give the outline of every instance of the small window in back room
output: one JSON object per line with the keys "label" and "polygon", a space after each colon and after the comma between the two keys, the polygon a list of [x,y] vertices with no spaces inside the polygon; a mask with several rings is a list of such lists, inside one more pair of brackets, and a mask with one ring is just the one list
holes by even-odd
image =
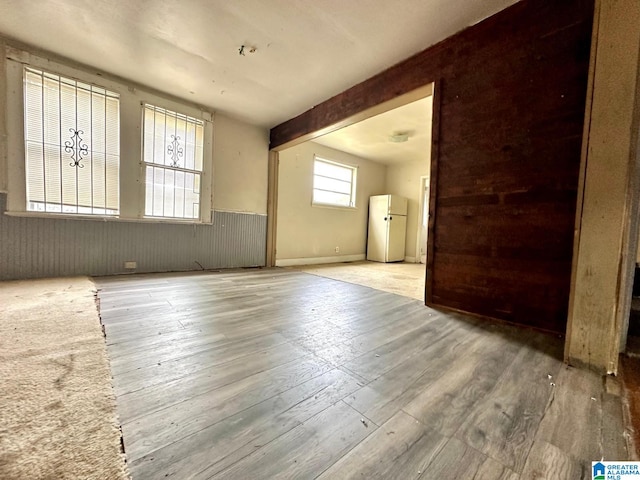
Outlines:
{"label": "small window in back room", "polygon": [[356,193],[356,179],[357,167],[355,167],[315,157],[314,162],[313,193],[313,204],[346,207],[355,207]]}
{"label": "small window in back room", "polygon": [[119,165],[120,161],[119,126],[119,95],[103,88],[32,68],[24,68],[24,114],[26,189],[26,209],[30,211],[62,214],[115,215],[119,214]]}
{"label": "small window in back room", "polygon": [[146,185],[145,206],[145,216],[187,219],[195,221],[200,220],[200,190],[203,162],[204,122],[192,117],[151,105],[144,104],[144,157]]}

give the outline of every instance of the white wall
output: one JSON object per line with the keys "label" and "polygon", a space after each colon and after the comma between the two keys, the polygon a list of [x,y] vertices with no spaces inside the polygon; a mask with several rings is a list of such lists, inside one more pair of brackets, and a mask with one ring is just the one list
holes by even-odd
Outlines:
{"label": "white wall", "polygon": [[216,113],[214,120],[213,149],[214,180],[213,199],[214,210],[222,211],[267,214],[267,204],[269,132],[265,129],[250,125]]}
{"label": "white wall", "polygon": [[[15,72],[15,62],[4,61],[8,53],[26,61],[36,56],[52,69],[59,69],[61,74],[107,86],[113,85],[121,95],[121,106],[128,109],[128,119],[140,115],[140,102],[123,100],[137,94],[148,100],[159,99],[171,109],[201,112],[200,107],[162,93],[149,91],[127,81],[42,51],[28,51],[0,37],[0,280],[73,275],[101,275],[125,273],[124,262],[137,261],[137,272],[175,271],[264,265],[266,249],[266,206],[267,202],[268,130],[232,119],[215,111],[213,121],[213,147],[210,154],[213,166],[213,209],[217,211],[212,222],[195,225],[136,218],[141,205],[135,184],[140,171],[141,152],[140,129],[134,125],[121,133],[121,214],[129,211],[129,222],[120,218],[103,221],[103,217],[80,220],[72,217],[40,216],[18,211],[16,216],[7,215],[7,190],[14,191],[25,183],[9,181],[9,173],[24,164],[24,154],[7,154],[21,149],[7,146],[24,144],[21,131],[22,111],[14,106],[22,94],[20,70],[14,88],[10,90],[7,74]],[[17,210],[24,210],[24,202],[18,202]],[[123,183],[130,185],[133,181],[134,188],[122,188]]]}
{"label": "white wall", "polygon": [[416,247],[418,228],[420,222],[419,215],[420,189],[420,177],[429,175],[430,163],[430,155],[426,154],[424,161],[417,161],[388,166],[386,180],[385,193],[393,194],[402,196],[408,198],[407,227],[406,238],[405,257],[416,258]]}
{"label": "white wall", "polygon": [[[276,254],[276,263],[280,265],[288,264],[282,260],[299,259],[315,259],[339,256],[349,260],[358,255],[363,257],[366,253],[367,224],[368,220],[368,197],[385,193],[385,181],[386,167],[364,159],[311,142],[306,142],[297,146],[279,152],[279,175]],[[312,206],[313,168],[314,154],[345,164],[358,166],[356,208],[352,209]],[[334,252],[336,247],[340,249],[339,253]]]}
{"label": "white wall", "polygon": [[[269,134],[268,130],[235,120],[218,113],[214,113],[213,126],[213,210],[248,213],[266,214],[267,190],[267,175]],[[154,98],[164,98],[177,108],[181,105],[186,109],[193,109],[198,107],[183,100],[157,92],[148,92],[134,84],[102,72],[97,76],[94,69],[45,52],[17,49],[28,59],[30,54],[49,60],[71,72],[75,69],[94,79],[95,83],[105,82],[116,83],[137,91],[139,95]],[[7,48],[17,51],[7,40],[6,44],[0,38],[0,74],[3,81],[0,90],[0,192],[6,192],[8,188],[8,161],[17,161],[17,159],[7,159],[6,125],[11,122],[22,121],[22,118],[7,118],[6,64]],[[132,168],[137,171],[140,154],[138,148],[133,151],[121,151],[122,169],[123,174]],[[10,96],[21,92],[9,92]],[[136,166],[124,164],[128,161]]]}

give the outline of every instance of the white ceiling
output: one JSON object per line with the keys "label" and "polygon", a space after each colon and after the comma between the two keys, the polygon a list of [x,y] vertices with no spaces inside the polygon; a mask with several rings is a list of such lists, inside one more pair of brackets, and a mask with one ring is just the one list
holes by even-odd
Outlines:
{"label": "white ceiling", "polygon": [[[414,161],[429,161],[431,145],[432,96],[422,99],[380,114],[336,131],[314,139],[314,142],[364,158],[388,165]],[[409,137],[406,142],[396,143],[390,141],[390,136],[396,133],[407,133]]]}
{"label": "white ceiling", "polygon": [[[392,1],[370,0],[238,0],[0,0],[0,34],[96,68],[264,127],[272,127],[339,93],[419,51],[513,4],[516,0],[414,0]],[[242,45],[257,47],[255,53],[238,54],[238,48]]]}

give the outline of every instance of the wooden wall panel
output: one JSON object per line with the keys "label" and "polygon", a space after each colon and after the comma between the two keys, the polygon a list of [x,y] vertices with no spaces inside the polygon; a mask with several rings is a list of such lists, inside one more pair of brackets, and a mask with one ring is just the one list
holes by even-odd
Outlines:
{"label": "wooden wall panel", "polygon": [[436,175],[432,175],[432,190],[436,192],[430,235],[433,253],[429,263],[428,299],[430,303],[561,332],[565,330],[570,286],[572,247],[593,15],[593,0],[525,0],[352,88],[271,130],[271,148],[338,122],[365,109],[433,81],[439,81],[440,102]]}

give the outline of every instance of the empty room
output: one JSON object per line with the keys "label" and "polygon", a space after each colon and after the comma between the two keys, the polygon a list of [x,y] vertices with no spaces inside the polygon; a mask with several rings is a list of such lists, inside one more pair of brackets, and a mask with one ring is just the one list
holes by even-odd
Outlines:
{"label": "empty room", "polygon": [[320,1],[166,2],[0,0],[0,479],[437,479],[556,479],[627,478],[640,468],[636,445],[640,436],[640,324],[634,311],[639,304],[640,106],[640,4],[635,0]]}

